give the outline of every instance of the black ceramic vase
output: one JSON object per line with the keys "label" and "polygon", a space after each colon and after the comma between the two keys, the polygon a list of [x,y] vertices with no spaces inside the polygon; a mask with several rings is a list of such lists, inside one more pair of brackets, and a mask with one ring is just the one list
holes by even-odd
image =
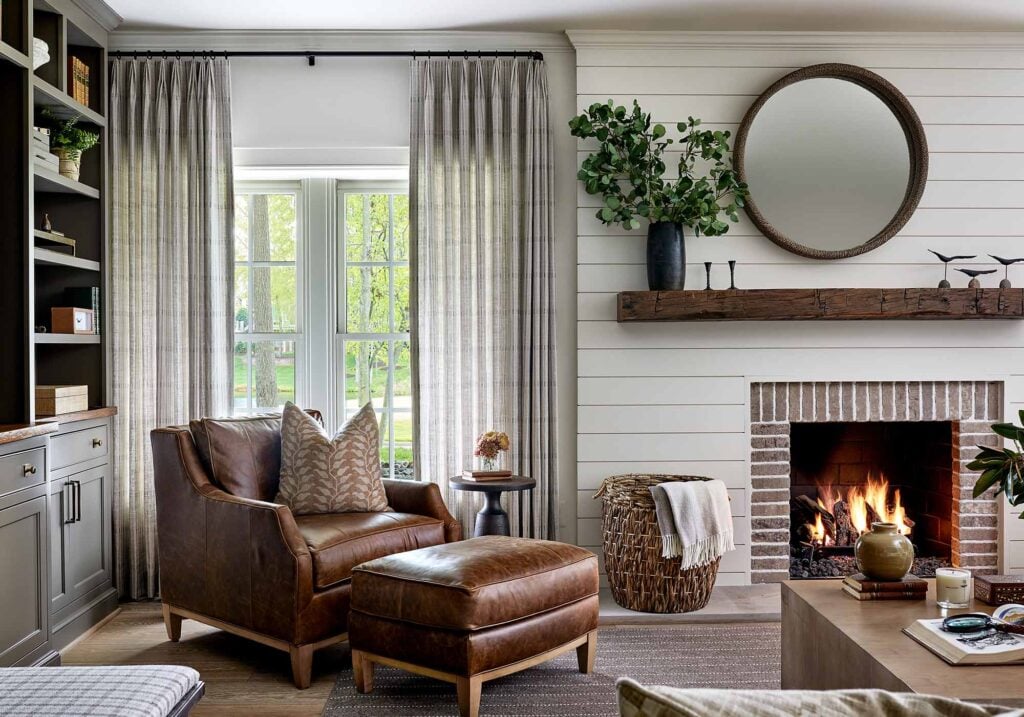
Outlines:
{"label": "black ceramic vase", "polygon": [[685,248],[682,225],[671,222],[663,221],[653,223],[649,226],[647,244],[647,270],[649,289],[653,291],[668,290],[680,290],[684,289],[686,268]]}

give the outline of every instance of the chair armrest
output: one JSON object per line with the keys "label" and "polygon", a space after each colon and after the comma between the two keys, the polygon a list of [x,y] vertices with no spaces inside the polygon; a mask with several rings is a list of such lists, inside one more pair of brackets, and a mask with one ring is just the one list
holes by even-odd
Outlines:
{"label": "chair armrest", "polygon": [[287,506],[238,497],[224,492],[209,481],[189,431],[179,428],[153,430],[152,436],[162,597],[169,603],[257,631],[287,639],[297,622],[299,613],[313,598],[312,558]]}
{"label": "chair armrest", "polygon": [[397,512],[428,516],[441,520],[444,524],[446,542],[454,542],[462,539],[462,527],[452,516],[446,507],[437,484],[412,480],[384,479],[383,481],[389,505]]}

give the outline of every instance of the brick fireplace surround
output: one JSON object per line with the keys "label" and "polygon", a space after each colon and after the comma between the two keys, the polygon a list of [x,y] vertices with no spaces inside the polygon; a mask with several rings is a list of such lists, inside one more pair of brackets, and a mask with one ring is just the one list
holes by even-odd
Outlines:
{"label": "brick fireplace surround", "polygon": [[976,453],[975,445],[997,445],[997,438],[988,430],[991,423],[1002,420],[1003,384],[999,382],[968,381],[926,382],[776,382],[751,384],[751,582],[758,583],[781,582],[789,577],[790,423],[798,422],[950,421],[953,427],[952,472],[952,564],[984,573],[995,573],[998,562],[998,502],[990,493],[976,500],[971,493],[979,474],[966,468]]}

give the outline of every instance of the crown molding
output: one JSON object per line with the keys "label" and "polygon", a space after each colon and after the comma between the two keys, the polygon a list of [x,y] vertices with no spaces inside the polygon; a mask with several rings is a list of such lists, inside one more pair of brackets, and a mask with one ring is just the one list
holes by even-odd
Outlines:
{"label": "crown molding", "polygon": [[286,31],[264,30],[166,30],[126,29],[110,33],[110,50],[200,50],[255,51],[294,50],[413,51],[536,50],[546,53],[575,52],[566,35],[559,33],[449,31],[445,32],[405,31],[349,31],[327,30]]}
{"label": "crown molding", "polygon": [[103,0],[71,0],[75,5],[89,16],[108,32],[112,32],[123,23],[123,18]]}
{"label": "crown molding", "polygon": [[672,32],[662,31],[568,30],[566,34],[574,48],[695,49],[748,49],[755,48],[800,49],[828,48],[835,49],[866,49],[877,48],[917,50],[929,48],[948,50],[985,50],[990,51],[1019,50],[1024,48],[1024,32],[848,32],[686,31]]}

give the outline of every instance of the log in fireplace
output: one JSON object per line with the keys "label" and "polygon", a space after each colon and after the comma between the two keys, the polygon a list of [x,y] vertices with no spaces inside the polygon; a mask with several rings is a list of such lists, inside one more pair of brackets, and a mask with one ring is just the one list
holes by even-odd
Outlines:
{"label": "log in fireplace", "polygon": [[858,536],[876,521],[893,522],[914,543],[916,555],[913,571],[920,576],[933,576],[935,568],[951,565],[953,471],[954,431],[952,422],[930,421],[904,422],[866,422],[796,423],[791,424],[790,539],[790,578],[842,577],[856,571],[853,548]]}

